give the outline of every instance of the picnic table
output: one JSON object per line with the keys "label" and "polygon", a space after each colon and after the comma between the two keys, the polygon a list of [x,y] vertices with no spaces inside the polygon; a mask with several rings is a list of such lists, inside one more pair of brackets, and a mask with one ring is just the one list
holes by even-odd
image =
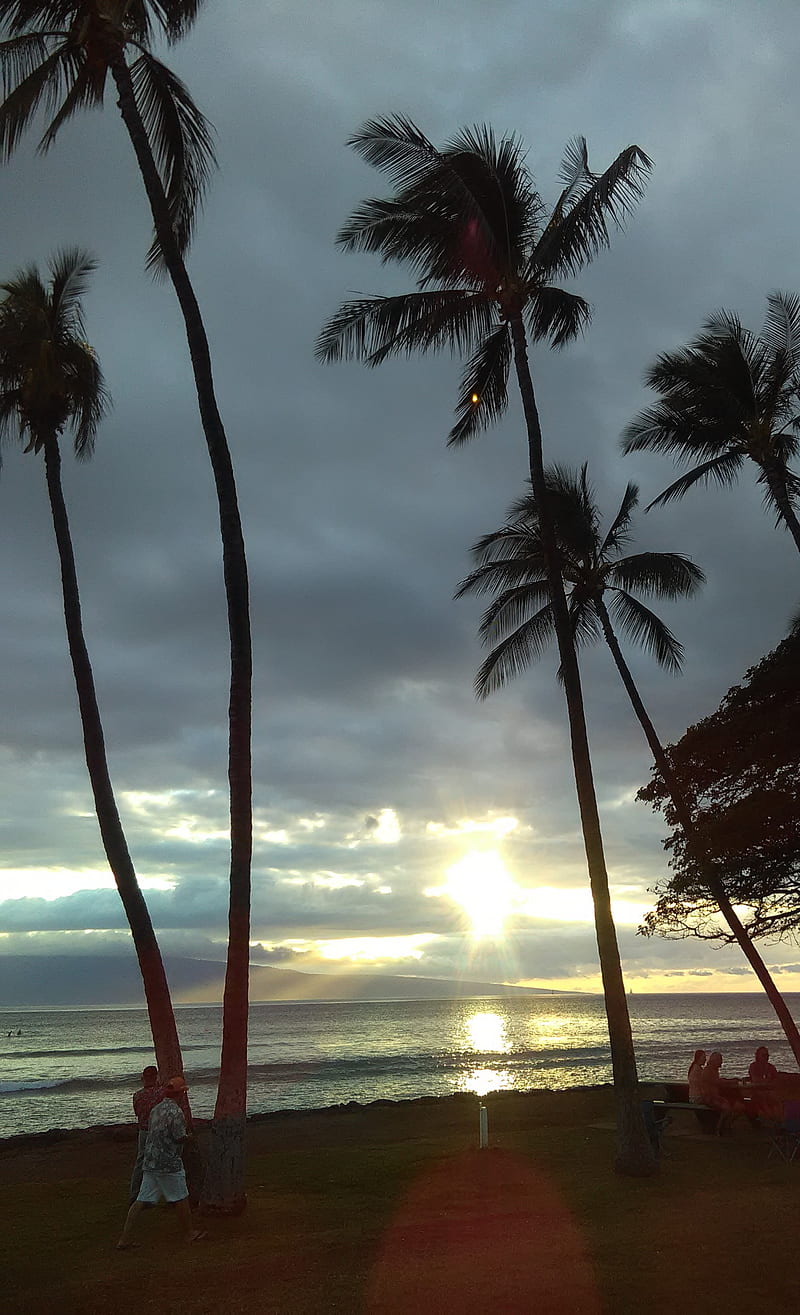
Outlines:
{"label": "picnic table", "polygon": [[[777,1078],[769,1081],[754,1082],[749,1079],[723,1078],[720,1087],[721,1094],[743,1104],[745,1113],[750,1119],[755,1119],[765,1104],[766,1097],[771,1105],[779,1105],[788,1100],[797,1099],[800,1095],[800,1074],[779,1074]],[[686,1110],[694,1114],[699,1125],[705,1133],[712,1135],[719,1131],[721,1111],[717,1108],[688,1100],[688,1081],[667,1080],[660,1083],[666,1094],[665,1099],[652,1101],[655,1112],[663,1116],[672,1111]]]}

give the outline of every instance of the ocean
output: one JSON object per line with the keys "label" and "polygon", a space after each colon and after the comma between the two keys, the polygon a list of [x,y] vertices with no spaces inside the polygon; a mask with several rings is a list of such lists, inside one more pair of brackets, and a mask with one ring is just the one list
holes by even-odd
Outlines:
{"label": "ocean", "polygon": [[[599,996],[551,995],[525,997],[383,1002],[262,1004],[251,1006],[248,1109],[250,1113],[463,1092],[479,1095],[503,1089],[565,1088],[610,1082],[611,1069],[603,1001]],[[131,1120],[131,1093],[138,1087],[141,1068],[154,1061],[145,1009],[0,1010],[0,1136]],[[767,1044],[777,1068],[795,1070],[794,1060],[765,997],[751,994],[636,995],[629,998],[640,1076],[644,1080],[684,1076],[695,1048],[719,1049],[724,1055],[723,1074],[743,1076],[758,1044]],[[193,1113],[209,1118],[214,1110],[222,1010],[217,1006],[183,1007],[176,1010]],[[786,997],[796,1017],[800,994]]]}

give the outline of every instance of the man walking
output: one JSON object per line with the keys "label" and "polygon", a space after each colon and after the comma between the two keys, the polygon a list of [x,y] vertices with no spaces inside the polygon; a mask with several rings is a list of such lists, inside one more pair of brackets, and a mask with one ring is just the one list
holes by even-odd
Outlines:
{"label": "man walking", "polygon": [[158,1072],[156,1067],[151,1065],[144,1068],[141,1075],[142,1088],[133,1095],[133,1107],[138,1129],[137,1154],[132,1174],[129,1195],[129,1205],[136,1200],[141,1185],[144,1153],[150,1114],[154,1106],[162,1100],[163,1091],[158,1081]]}
{"label": "man walking", "polygon": [[169,1079],[163,1089],[163,1099],[152,1107],[144,1150],[142,1181],[135,1201],[130,1205],[117,1249],[126,1250],[136,1245],[129,1240],[136,1220],[144,1207],[162,1199],[174,1204],[187,1242],[194,1243],[207,1235],[203,1232],[195,1229],[189,1203],[185,1172],[181,1160],[181,1149],[187,1134],[187,1126],[180,1104],[187,1090],[187,1084],[181,1075]]}

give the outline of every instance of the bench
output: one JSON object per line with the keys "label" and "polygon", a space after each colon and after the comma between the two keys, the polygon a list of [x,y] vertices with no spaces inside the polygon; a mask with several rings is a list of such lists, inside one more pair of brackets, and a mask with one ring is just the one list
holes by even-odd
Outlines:
{"label": "bench", "polygon": [[688,1111],[694,1113],[703,1132],[712,1135],[718,1132],[721,1114],[720,1110],[706,1105],[680,1100],[652,1100],[652,1105],[657,1118],[660,1112],[663,1118],[671,1111]]}

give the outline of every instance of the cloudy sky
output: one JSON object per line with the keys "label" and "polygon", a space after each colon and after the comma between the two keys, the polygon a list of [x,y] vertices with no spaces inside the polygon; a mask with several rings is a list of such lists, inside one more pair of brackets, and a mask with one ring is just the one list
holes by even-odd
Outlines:
{"label": "cloudy sky", "polygon": [[[574,284],[595,306],[591,331],[563,354],[533,353],[548,458],[589,463],[601,503],[612,512],[628,479],[639,481],[645,503],[669,482],[673,468],[655,456],[620,457],[618,433],[648,398],[640,379],[655,353],[683,342],[721,305],[757,329],[770,289],[797,289],[799,17],[793,0],[438,0],[337,0],[330,4],[221,0],[206,7],[191,37],[167,56],[216,127],[219,162],[189,261],[213,348],[218,391],[236,466],[250,564],[255,656],[254,960],[316,971],[340,966],[598,989],[597,961],[560,692],[550,659],[480,706],[472,694],[480,600],[450,601],[476,537],[497,527],[526,477],[526,450],[517,400],[501,426],[458,453],[444,448],[460,367],[449,359],[320,367],[312,346],[322,322],[350,292],[378,293],[407,286],[401,273],[335,249],[333,235],[352,207],[386,187],[344,144],[367,116],[407,113],[437,142],[475,121],[520,134],[542,194],[553,199],[564,143],[583,132],[596,170],[634,141],[654,159],[654,177],[628,229]],[[69,243],[89,247],[101,262],[87,302],[87,326],[115,401],[89,465],[64,461],[89,646],[106,726],[111,769],[134,860],[165,950],[222,959],[226,916],[226,772],[227,639],[215,499],[172,290],[143,273],[150,225],[130,146],[110,95],[105,109],[74,121],[43,160],[29,137],[4,175],[0,229],[3,277]],[[63,627],[55,551],[40,459],[8,447],[0,476],[0,772],[0,953],[122,951],[128,937],[92,814]],[[685,674],[676,680],[631,653],[641,690],[664,739],[675,739],[781,638],[798,601],[796,552],[748,477],[735,490],[698,492],[637,522],[640,547],[688,552],[709,577],[700,598],[661,611],[686,646]],[[634,931],[663,867],[660,823],[633,795],[649,774],[647,752],[604,650],[582,659],[598,789],[625,966],[634,990],[751,989],[736,951],[639,939]],[[783,987],[800,989],[795,947],[767,950]]]}

